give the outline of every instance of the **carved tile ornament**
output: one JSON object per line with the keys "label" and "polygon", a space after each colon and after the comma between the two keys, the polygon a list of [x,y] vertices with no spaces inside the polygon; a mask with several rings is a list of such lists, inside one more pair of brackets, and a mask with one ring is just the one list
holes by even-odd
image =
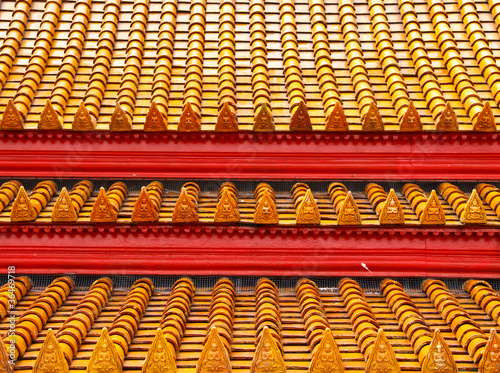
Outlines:
{"label": "carved tile ornament", "polygon": [[174,208],[174,211],[172,217],[172,222],[178,223],[199,222],[199,217],[197,211],[198,200],[197,196],[200,194],[196,190],[188,194],[188,189],[185,187],[183,187]]}
{"label": "carved tile ornament", "polygon": [[363,118],[362,129],[364,131],[384,131],[384,124],[378,108],[375,103],[376,102],[371,102],[369,109],[364,119]]}
{"label": "carved tile ornament", "polygon": [[313,224],[317,225],[321,223],[321,219],[318,207],[310,189],[307,189],[306,193],[302,200],[298,206],[296,212],[296,220],[297,224]]}
{"label": "carved tile ornament", "polygon": [[161,328],[158,328],[154,339],[149,349],[144,363],[142,369],[142,373],[176,373],[177,370],[175,358],[169,348],[168,343],[164,336]]}
{"label": "carved tile ornament", "polygon": [[78,215],[75,209],[70,196],[66,188],[64,187],[61,192],[54,206],[51,217],[53,222],[74,222],[78,219]]}
{"label": "carved tile ornament", "polygon": [[379,216],[379,220],[381,224],[404,224],[405,221],[403,212],[402,207],[395,193],[394,189],[391,189],[384,205]]}
{"label": "carved tile ornament", "polygon": [[181,115],[178,126],[178,131],[187,132],[201,131],[201,124],[200,119],[196,112],[192,108],[191,104],[188,102],[185,107]]}
{"label": "carved tile ornament", "polygon": [[101,335],[95,346],[90,359],[88,363],[86,373],[122,373],[122,362],[110,337],[107,329],[103,328]]}
{"label": "carved tile ornament", "polygon": [[467,224],[486,224],[488,220],[487,215],[481,200],[475,188],[471,194],[460,217],[462,223]]}
{"label": "carved tile ornament", "polygon": [[427,355],[424,360],[422,364],[421,373],[458,373],[457,367],[452,354],[449,348],[439,330],[435,330],[434,336],[428,351]]}
{"label": "carved tile ornament", "polygon": [[65,356],[54,335],[52,329],[48,329],[47,335],[37,356],[33,369],[33,373],[67,373],[69,369]]}
{"label": "carved tile ornament", "polygon": [[110,124],[109,129],[112,131],[128,131],[132,130],[132,126],[127,115],[123,109],[121,107],[119,103],[116,103],[116,105],[110,121]]}
{"label": "carved tile ornament", "polygon": [[141,192],[134,205],[134,208],[132,214],[132,222],[153,222],[159,220],[159,211],[158,207],[154,204],[147,191],[147,187],[142,187]]}
{"label": "carved tile ornament", "polygon": [[418,131],[422,131],[423,127],[421,119],[418,112],[415,107],[413,102],[411,101],[405,113],[402,118],[400,125],[400,131],[411,131],[415,132]]}
{"label": "carved tile ornament", "polygon": [[212,327],[210,330],[209,335],[206,341],[197,364],[196,373],[230,373],[232,370],[229,355],[220,337],[216,327]]}
{"label": "carved tile ornament", "polygon": [[479,364],[479,373],[500,373],[500,339],[495,329],[492,328],[491,330],[489,339],[484,351],[482,359]]}
{"label": "carved tile ornament", "polygon": [[271,132],[275,130],[274,120],[270,106],[266,103],[262,103],[257,110],[255,117],[253,129],[254,131],[263,132]]}
{"label": "carved tile ornament", "polygon": [[30,200],[23,186],[21,186],[18,193],[13,205],[10,217],[11,222],[33,221],[37,218],[37,214],[34,208],[30,202]]}
{"label": "carved tile ornament", "polygon": [[496,125],[494,116],[489,102],[486,102],[482,110],[477,117],[476,121],[473,128],[474,131],[489,132],[496,132]]}
{"label": "carved tile ornament", "polygon": [[436,125],[436,129],[439,131],[458,131],[459,129],[458,122],[455,111],[454,111],[452,105],[448,102],[443,112],[442,112]]}
{"label": "carved tile ornament", "polygon": [[38,125],[38,129],[45,130],[62,130],[62,125],[58,115],[51,103],[50,100],[47,100],[44,108],[40,115],[40,119]]}
{"label": "carved tile ornament", "polygon": [[96,126],[96,122],[87,109],[82,101],[79,106],[78,110],[75,114],[74,119],[72,125],[72,129],[75,131],[93,131]]}
{"label": "carved tile ornament", "polygon": [[276,205],[274,196],[274,192],[268,184],[262,183],[257,186],[257,187],[254,193],[256,200],[256,205],[254,215],[254,222],[257,224],[279,224],[279,217],[276,209]]}
{"label": "carved tile ornament", "polygon": [[391,346],[382,329],[380,327],[377,338],[374,343],[374,346],[371,352],[365,367],[365,373],[400,373],[401,371],[395,354]]}
{"label": "carved tile ornament", "polygon": [[167,131],[167,120],[159,110],[155,102],[153,101],[147,114],[144,126],[144,130],[149,132],[162,131]]}
{"label": "carved tile ornament", "polygon": [[330,329],[326,328],[320,343],[313,352],[312,359],[309,368],[308,373],[344,373],[344,365],[337,345]]}
{"label": "carved tile ornament", "polygon": [[21,114],[16,107],[13,100],[9,100],[3,115],[2,120],[0,123],[0,129],[5,130],[20,130],[24,129],[24,122],[23,118]]}
{"label": "carved tile ornament", "polygon": [[267,325],[263,330],[263,334],[256,348],[255,354],[252,362],[251,373],[286,373],[286,368],[285,363],[280,350],[276,342],[272,336]]}
{"label": "carved tile ornament", "polygon": [[237,195],[232,190],[225,186],[222,191],[223,192],[219,192],[219,200],[217,204],[214,219],[215,222],[223,222],[221,223],[230,222],[240,222],[240,215],[238,211],[237,199]]}
{"label": "carved tile ornament", "polygon": [[220,132],[229,132],[238,131],[238,127],[236,115],[232,112],[228,102],[225,102],[222,108],[219,113],[215,128],[215,131]]}
{"label": "carved tile ornament", "polygon": [[105,189],[101,187],[99,193],[98,197],[94,203],[90,217],[90,222],[116,222],[118,214],[109,200],[106,194]]}
{"label": "carved tile ornament", "polygon": [[14,371],[14,365],[10,363],[12,362],[8,356],[7,351],[5,345],[2,340],[1,342],[0,340],[0,373],[13,373]]}
{"label": "carved tile ornament", "polygon": [[420,217],[421,224],[430,225],[444,225],[446,222],[446,217],[443,209],[440,203],[435,190],[432,191],[429,197]]}
{"label": "carved tile ornament", "polygon": [[290,131],[312,131],[312,126],[308,110],[304,102],[300,101],[298,106],[291,118],[290,125]]}
{"label": "carved tile ornament", "polygon": [[337,101],[330,115],[327,117],[326,122],[325,131],[348,131],[349,129],[346,117],[342,107],[339,101]]}
{"label": "carved tile ornament", "polygon": [[337,221],[338,225],[361,225],[362,221],[361,222],[361,217],[356,202],[355,202],[351,192],[349,191],[342,204],[338,213]]}

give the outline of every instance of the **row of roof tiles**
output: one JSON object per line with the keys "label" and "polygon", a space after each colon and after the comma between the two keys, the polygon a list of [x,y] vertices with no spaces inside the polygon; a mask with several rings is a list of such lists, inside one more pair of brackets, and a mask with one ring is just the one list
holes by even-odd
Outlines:
{"label": "row of roof tiles", "polygon": [[306,183],[296,183],[290,193],[283,192],[277,193],[268,183],[260,183],[255,189],[253,194],[239,194],[234,184],[227,182],[221,185],[217,193],[203,193],[195,182],[187,182],[182,186],[180,192],[166,191],[162,183],[156,180],[141,188],[140,193],[129,192],[125,182],[115,182],[107,190],[103,187],[95,190],[92,182],[86,180],[77,182],[69,192],[65,186],[58,194],[56,183],[50,180],[40,182],[28,193],[19,181],[11,180],[0,185],[0,222],[21,222],[89,223],[136,223],[147,222],[198,223],[231,223],[285,225],[392,225],[416,226],[421,225],[481,225],[496,226],[500,224],[500,189],[492,184],[480,183],[467,195],[455,185],[447,182],[440,184],[437,189],[427,193],[416,184],[406,183],[399,194],[394,189],[386,190],[379,184],[371,183],[366,186],[364,195],[350,192],[345,185],[339,182],[331,183],[326,193],[313,193]]}
{"label": "row of roof tiles", "polygon": [[[13,19],[9,25],[0,24],[5,34],[0,50],[0,107],[3,111],[0,129],[69,129],[83,131],[98,129],[159,131],[170,129],[198,131],[204,128],[219,131],[236,131],[241,128],[268,132],[276,129],[344,131],[349,129],[419,131],[425,129],[443,131],[470,129],[477,131],[497,131],[500,99],[500,69],[496,63],[499,36],[493,26],[498,20],[496,3],[480,4],[471,0],[459,0],[457,4],[445,4],[440,0],[426,7],[418,1],[371,0],[362,4],[349,0],[311,2],[307,8],[302,0],[282,0],[278,3],[221,1],[216,22],[204,1],[163,0],[161,4],[146,0],[93,2],[89,0],[76,2],[71,17],[65,6],[72,1],[47,0],[42,13],[39,1],[17,0],[11,13],[5,8],[0,13]],[[36,8],[40,21],[30,17],[32,6]],[[451,21],[447,15],[459,11],[460,19]],[[128,30],[127,37],[120,38],[120,32]],[[404,41],[394,37],[404,32]],[[461,43],[463,33],[469,43]],[[368,31],[363,23],[367,21],[371,26]],[[97,40],[89,35],[99,32]],[[217,58],[210,57],[215,49]],[[375,52],[377,58],[367,57]],[[147,42],[155,42],[154,49]]]}
{"label": "row of roof tiles", "polygon": [[[276,373],[294,369],[290,360],[290,350],[283,345],[282,325],[288,332],[293,323],[303,326],[295,333],[295,342],[287,341],[294,348],[298,337],[305,339],[307,350],[313,353],[306,356],[310,373],[332,371],[343,372],[357,356],[350,348],[347,352],[345,340],[353,337],[336,323],[346,317],[363,360],[365,372],[381,373],[402,371],[401,365],[416,356],[422,372],[458,372],[458,363],[464,369],[463,360],[452,340],[457,340],[482,373],[499,373],[500,341],[494,326],[487,337],[486,325],[500,325],[499,311],[500,297],[486,281],[468,280],[463,287],[470,295],[476,308],[485,315],[478,322],[478,312],[469,313],[471,305],[456,298],[442,281],[427,279],[421,286],[446,325],[430,327],[433,317],[421,300],[416,303],[399,282],[387,278],[380,283],[381,300],[395,322],[395,326],[387,326],[387,314],[367,296],[357,282],[347,278],[340,281],[338,287],[340,294],[334,313],[324,302],[329,295],[321,291],[313,281],[306,279],[299,281],[296,288],[297,320],[292,321],[286,314],[291,312],[290,301],[279,295],[277,286],[267,278],[260,279],[256,285],[254,302],[245,306],[243,315],[236,310],[237,295],[235,285],[224,277],[216,283],[205,304],[201,334],[195,354],[189,353],[188,360],[196,360],[196,372],[231,372],[234,365],[240,365],[242,360],[251,360],[250,372]],[[113,315],[104,315],[114,294],[112,281],[106,277],[93,282],[89,290],[65,307],[73,293],[73,281],[67,277],[56,278],[40,295],[27,297],[32,282],[26,277],[17,277],[3,286],[0,293],[0,309],[2,317],[15,310],[20,311],[15,318],[15,334],[5,337],[0,347],[0,363],[9,372],[13,371],[8,361],[16,361],[16,370],[32,369],[34,373],[65,372],[82,365],[86,370],[112,373],[121,372],[135,339],[143,335],[139,330],[146,323],[152,334],[155,324],[159,326],[153,339],[144,342],[140,355],[134,354],[133,368],[142,368],[142,372],[174,372],[185,364],[184,335],[195,324],[199,327],[201,321],[191,312],[200,308],[194,283],[185,277],[175,283],[170,294],[152,315],[146,316],[146,310],[158,295],[151,280],[144,278],[136,281],[120,305],[115,306]],[[232,338],[242,322],[252,326],[248,333],[255,336],[252,352],[235,360],[234,352],[242,347],[241,336],[237,345]],[[92,335],[91,346],[82,347]],[[404,343],[409,345],[412,353],[405,352]]]}

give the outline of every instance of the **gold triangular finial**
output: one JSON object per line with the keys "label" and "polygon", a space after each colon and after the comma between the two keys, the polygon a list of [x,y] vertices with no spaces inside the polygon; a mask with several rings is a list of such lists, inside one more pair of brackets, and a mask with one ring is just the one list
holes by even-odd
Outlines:
{"label": "gold triangular finial", "polygon": [[380,224],[404,224],[405,218],[404,220],[404,215],[401,204],[400,204],[399,200],[396,195],[395,191],[391,188],[387,198],[383,207],[380,213],[379,218]]}
{"label": "gold triangular finial", "polygon": [[159,110],[156,103],[153,101],[147,114],[144,126],[144,131],[150,132],[161,131],[167,131],[167,121],[163,114]]}
{"label": "gold triangular finial", "polygon": [[78,219],[78,215],[75,209],[67,189],[63,187],[59,196],[54,206],[51,217],[53,222],[74,222]]}
{"label": "gold triangular finial", "polygon": [[22,115],[16,107],[13,100],[11,98],[7,104],[4,114],[0,123],[0,129],[5,130],[24,130],[24,121]]}
{"label": "gold triangular finial", "polygon": [[366,115],[363,119],[362,128],[363,131],[384,131],[384,124],[378,108],[376,104],[372,101],[370,105],[369,109]]}
{"label": "gold triangular finial", "polygon": [[380,328],[367,362],[365,368],[365,373],[400,373],[401,371],[395,354],[390,343],[384,333],[382,328]]}
{"label": "gold triangular finial", "polygon": [[[14,366],[13,362],[8,355],[7,352],[4,342],[2,337],[2,340],[0,344],[0,373],[13,373],[14,371]],[[8,339],[6,343],[10,343],[10,339]]]}
{"label": "gold triangular finial", "polygon": [[219,113],[215,128],[215,132],[229,132],[238,131],[238,127],[237,120],[235,114],[231,110],[228,102],[226,101],[223,106]]}
{"label": "gold triangular finial", "polygon": [[40,118],[38,124],[38,129],[43,130],[62,130],[62,125],[59,116],[51,104],[50,100],[46,100],[45,106],[40,115]]}
{"label": "gold triangular finial", "polygon": [[30,200],[23,186],[21,186],[12,207],[10,218],[11,222],[15,222],[32,221],[37,218],[37,214],[30,202]]}
{"label": "gold triangular finial", "polygon": [[272,199],[268,189],[265,189],[263,193],[262,197],[255,207],[254,218],[254,223],[259,224],[279,224],[279,217],[277,213],[276,206],[274,200]]}
{"label": "gold triangular finial", "polygon": [[487,215],[485,209],[477,192],[474,188],[471,194],[460,217],[461,222],[465,224],[487,224]]}
{"label": "gold triangular finial", "polygon": [[146,187],[142,187],[140,194],[135,203],[134,208],[132,214],[132,222],[153,222],[159,220],[159,215],[155,205],[152,201],[147,192]]}
{"label": "gold triangular finial", "polygon": [[122,373],[122,362],[114,344],[110,337],[106,328],[103,328],[101,335],[94,348],[90,359],[88,363],[86,373]]}
{"label": "gold triangular finial", "polygon": [[185,107],[181,115],[178,126],[178,131],[185,132],[192,132],[201,130],[201,125],[200,118],[192,108],[191,103],[188,102]]}
{"label": "gold triangular finial", "polygon": [[446,342],[437,328],[434,333],[434,337],[429,347],[428,352],[422,363],[421,372],[424,373],[434,373],[438,372],[447,373],[457,373],[457,367],[452,354]]}
{"label": "gold triangular finial", "polygon": [[111,117],[110,123],[109,127],[110,131],[132,131],[132,126],[129,119],[127,115],[118,102],[117,102],[113,113]]}
{"label": "gold triangular finial", "polygon": [[344,373],[344,365],[337,345],[330,329],[326,328],[320,343],[316,349],[314,350],[311,362],[309,366],[308,373]]}
{"label": "gold triangular finial", "polygon": [[440,116],[436,125],[436,129],[439,131],[459,131],[458,120],[456,114],[452,107],[450,102],[447,102],[446,106]]}
{"label": "gold triangular finial", "polygon": [[444,225],[446,222],[446,217],[443,209],[440,203],[435,190],[432,191],[422,212],[420,216],[420,220],[421,224],[428,225]]}
{"label": "gold triangular finial", "polygon": [[176,223],[199,222],[199,217],[194,203],[189,196],[186,188],[182,188],[178,199],[176,203],[172,217],[172,221]]}
{"label": "gold triangular finial", "polygon": [[285,363],[280,350],[278,347],[267,326],[264,326],[262,337],[257,345],[254,357],[252,361],[251,369],[251,373],[286,373],[286,368]]}
{"label": "gold triangular finial", "polygon": [[99,193],[98,197],[94,203],[90,217],[90,222],[115,222],[117,219],[117,213],[110,202],[103,187],[101,187]]}
{"label": "gold triangular finial", "polygon": [[158,328],[154,339],[148,351],[146,358],[142,367],[142,373],[177,373],[176,361],[175,358],[163,333],[161,328]]}
{"label": "gold triangular finial", "polygon": [[221,197],[217,204],[214,219],[215,222],[240,222],[240,215],[238,211],[237,204],[235,200],[229,196],[229,191],[227,187],[224,187]]}
{"label": "gold triangular finial", "polygon": [[79,106],[78,110],[75,114],[74,119],[72,125],[72,130],[77,131],[93,131],[96,126],[96,120],[92,117],[82,101]]}
{"label": "gold triangular finial", "polygon": [[477,117],[473,127],[473,131],[490,132],[496,132],[496,125],[494,116],[489,102],[486,102],[482,110]]}
{"label": "gold triangular finial", "polygon": [[338,213],[337,221],[338,225],[361,225],[362,222],[358,207],[350,191],[349,190],[346,196]]}
{"label": "gold triangular finial", "polygon": [[220,337],[216,327],[212,327],[205,343],[196,367],[196,373],[231,373],[232,371],[229,355]]}
{"label": "gold triangular finial", "polygon": [[262,103],[257,110],[255,117],[254,122],[253,130],[260,132],[271,132],[275,130],[274,120],[270,106],[266,103]]}
{"label": "gold triangular finial", "polygon": [[65,356],[54,335],[52,329],[49,329],[45,339],[37,356],[33,369],[33,373],[67,373],[69,369]]}
{"label": "gold triangular finial", "polygon": [[296,212],[296,224],[310,224],[319,225],[321,221],[319,210],[316,202],[310,189],[307,189],[306,193],[303,199],[298,206]]}
{"label": "gold triangular finial", "polygon": [[408,131],[406,132],[412,131],[414,132],[418,131],[422,131],[423,127],[421,119],[419,114],[415,107],[413,101],[411,101],[404,115],[402,116],[400,124],[400,131]]}
{"label": "gold triangular finial", "polygon": [[290,131],[312,131],[312,126],[310,118],[307,107],[303,101],[299,101],[298,106],[291,118],[290,123]]}
{"label": "gold triangular finial", "polygon": [[348,131],[349,129],[346,117],[342,107],[338,100],[335,104],[333,109],[329,116],[326,118],[326,122],[325,131]]}
{"label": "gold triangular finial", "polygon": [[499,361],[500,355],[500,339],[495,329],[493,327],[490,332],[488,343],[487,343],[481,360],[479,363],[479,373],[500,373],[500,365]]}

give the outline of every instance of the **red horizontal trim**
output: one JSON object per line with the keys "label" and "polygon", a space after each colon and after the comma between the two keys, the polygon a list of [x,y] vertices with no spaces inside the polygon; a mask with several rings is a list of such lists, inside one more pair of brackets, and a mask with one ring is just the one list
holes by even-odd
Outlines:
{"label": "red horizontal trim", "polygon": [[396,132],[374,133],[256,133],[252,132],[222,133],[207,132],[191,133],[168,132],[160,133],[130,132],[123,133],[103,132],[82,133],[65,131],[55,132],[31,131],[0,131],[0,177],[42,177],[53,178],[66,177],[89,178],[105,177],[124,178],[167,178],[272,179],[357,179],[388,180],[409,179],[432,180],[452,179],[469,180],[500,180],[500,137],[495,133],[404,133]]}

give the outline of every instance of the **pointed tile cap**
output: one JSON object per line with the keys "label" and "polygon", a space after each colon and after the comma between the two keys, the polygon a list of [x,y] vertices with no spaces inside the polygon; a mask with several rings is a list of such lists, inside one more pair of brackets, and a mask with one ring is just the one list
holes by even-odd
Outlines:
{"label": "pointed tile cap", "polygon": [[421,224],[426,225],[444,225],[446,222],[446,217],[443,209],[440,203],[435,190],[432,191],[423,210],[421,214],[420,219]]}
{"label": "pointed tile cap", "polygon": [[47,100],[44,108],[40,115],[40,119],[38,125],[38,129],[43,130],[62,130],[62,125],[58,115],[51,103],[50,100]]}
{"label": "pointed tile cap", "polygon": [[447,102],[446,106],[440,116],[436,125],[437,131],[458,131],[459,129],[458,122],[455,111],[454,111],[452,106],[451,106],[450,102]]}
{"label": "pointed tile cap", "polygon": [[265,189],[261,199],[256,206],[254,214],[254,223],[259,224],[279,224],[279,218],[274,200],[271,197],[269,191]]}
{"label": "pointed tile cap", "polygon": [[380,213],[379,218],[380,224],[404,224],[405,219],[404,218],[404,214],[400,203],[394,190],[395,189],[391,189],[384,205]]}
{"label": "pointed tile cap", "polygon": [[263,334],[257,346],[251,367],[251,373],[286,373],[286,368],[285,363],[280,350],[276,342],[272,336],[267,326],[263,327]]}
{"label": "pointed tile cap", "polygon": [[238,126],[236,117],[229,107],[229,103],[225,102],[222,108],[219,113],[215,128],[215,132],[231,132],[238,131]]}
{"label": "pointed tile cap", "polygon": [[240,222],[240,215],[238,211],[237,205],[233,198],[229,198],[229,192],[227,187],[224,187],[221,197],[217,204],[214,218],[214,222]]}
{"label": "pointed tile cap", "polygon": [[406,132],[414,131],[412,132],[422,131],[423,127],[421,119],[419,114],[415,107],[413,102],[411,101],[405,113],[401,119],[400,126],[400,131],[408,131]]}
{"label": "pointed tile cap", "polygon": [[422,364],[421,373],[458,373],[457,367],[452,354],[446,342],[437,328],[434,333],[434,336],[426,356]]}
{"label": "pointed tile cap", "polygon": [[37,356],[37,358],[33,367],[33,373],[68,373],[69,369],[67,361],[61,348],[53,333],[52,329],[49,329],[46,337]]}
{"label": "pointed tile cap", "polygon": [[101,335],[95,346],[87,366],[86,372],[89,373],[101,372],[112,373],[122,373],[122,363],[115,346],[109,335],[107,329],[103,327]]}
{"label": "pointed tile cap", "polygon": [[476,121],[473,128],[474,131],[489,132],[496,132],[496,125],[494,116],[489,102],[486,102],[482,110],[477,117]]}
{"label": "pointed tile cap", "polygon": [[254,123],[253,130],[259,132],[271,132],[275,130],[274,120],[270,106],[266,103],[262,103],[258,109],[256,113]]}
{"label": "pointed tile cap", "polygon": [[461,214],[460,219],[462,223],[467,224],[487,224],[487,215],[481,200],[475,188],[472,192],[467,202],[464,210]]}
{"label": "pointed tile cap", "polygon": [[479,373],[500,373],[500,366],[499,362],[500,354],[500,339],[495,329],[493,327],[490,332],[490,336],[487,344],[484,351],[483,356],[479,364]]}
{"label": "pointed tile cap", "polygon": [[196,207],[192,200],[188,196],[186,188],[182,188],[178,199],[176,203],[172,217],[172,222],[176,223],[199,222],[199,217],[197,212]]}
{"label": "pointed tile cap", "polygon": [[349,129],[346,117],[342,107],[339,101],[337,101],[330,115],[326,118],[326,122],[325,131],[348,131]]}
{"label": "pointed tile cap", "polygon": [[201,131],[201,127],[200,118],[192,108],[191,104],[188,102],[185,107],[179,121],[178,127],[178,131],[185,132],[190,132]]}
{"label": "pointed tile cap", "polygon": [[153,222],[159,220],[159,214],[147,192],[146,187],[142,187],[140,194],[135,203],[134,208],[132,214],[132,222]]}
{"label": "pointed tile cap", "polygon": [[356,202],[355,202],[351,192],[349,191],[347,194],[339,211],[337,221],[338,225],[361,225],[362,223],[361,217]]}
{"label": "pointed tile cap", "polygon": [[216,327],[212,327],[202,351],[196,367],[196,373],[232,373],[230,358],[226,349],[220,337]]}
{"label": "pointed tile cap", "polygon": [[24,122],[23,118],[21,114],[16,107],[12,99],[10,99],[5,109],[4,114],[0,123],[0,129],[5,130],[24,130]]}
{"label": "pointed tile cap", "polygon": [[[14,364],[11,363],[11,360],[7,353],[7,351],[2,337],[2,343],[0,343],[0,372],[5,373],[13,373],[14,371]],[[10,339],[8,339],[7,342],[10,343]]]}
{"label": "pointed tile cap", "polygon": [[311,362],[309,366],[308,373],[344,373],[344,365],[337,345],[330,329],[326,328],[320,343],[315,349],[313,353]]}
{"label": "pointed tile cap", "polygon": [[96,122],[87,109],[82,101],[79,106],[78,110],[75,114],[72,126],[72,130],[77,131],[93,131],[96,126]]}
{"label": "pointed tile cap", "polygon": [[101,187],[99,193],[98,197],[94,203],[90,217],[90,222],[115,222],[117,219],[117,213],[114,209],[109,200],[106,194],[105,189]]}
{"label": "pointed tile cap", "polygon": [[128,117],[124,110],[121,107],[119,103],[116,103],[116,105],[110,121],[110,125],[109,127],[110,131],[131,131],[132,127]]}
{"label": "pointed tile cap", "polygon": [[175,358],[170,350],[169,345],[163,334],[162,329],[158,328],[154,339],[148,351],[146,358],[142,367],[142,373],[156,373],[160,372],[165,373],[176,373],[177,370]]}
{"label": "pointed tile cap", "polygon": [[364,119],[363,118],[362,129],[364,131],[384,131],[384,124],[378,108],[375,103],[376,102],[371,102],[369,109]]}
{"label": "pointed tile cap", "polygon": [[78,215],[75,209],[69,194],[66,188],[64,187],[61,192],[54,206],[51,217],[53,222],[74,222],[78,219]]}
{"label": "pointed tile cap", "polygon": [[307,189],[306,193],[303,199],[300,203],[297,208],[296,215],[296,224],[309,224],[320,225],[321,219],[318,207],[310,189]]}
{"label": "pointed tile cap", "polygon": [[23,186],[21,186],[12,207],[10,218],[11,222],[18,222],[31,221],[36,220],[37,214],[35,210],[31,204],[28,196]]}
{"label": "pointed tile cap", "polygon": [[365,373],[400,373],[401,371],[395,354],[393,350],[391,345],[385,335],[381,327],[380,328],[367,362],[365,368]]}
{"label": "pointed tile cap", "polygon": [[312,131],[312,126],[308,110],[304,102],[300,101],[298,106],[295,112],[292,116],[290,123],[290,131]]}
{"label": "pointed tile cap", "polygon": [[167,131],[167,120],[159,110],[155,102],[153,101],[147,114],[144,126],[144,131],[150,132],[161,131]]}

